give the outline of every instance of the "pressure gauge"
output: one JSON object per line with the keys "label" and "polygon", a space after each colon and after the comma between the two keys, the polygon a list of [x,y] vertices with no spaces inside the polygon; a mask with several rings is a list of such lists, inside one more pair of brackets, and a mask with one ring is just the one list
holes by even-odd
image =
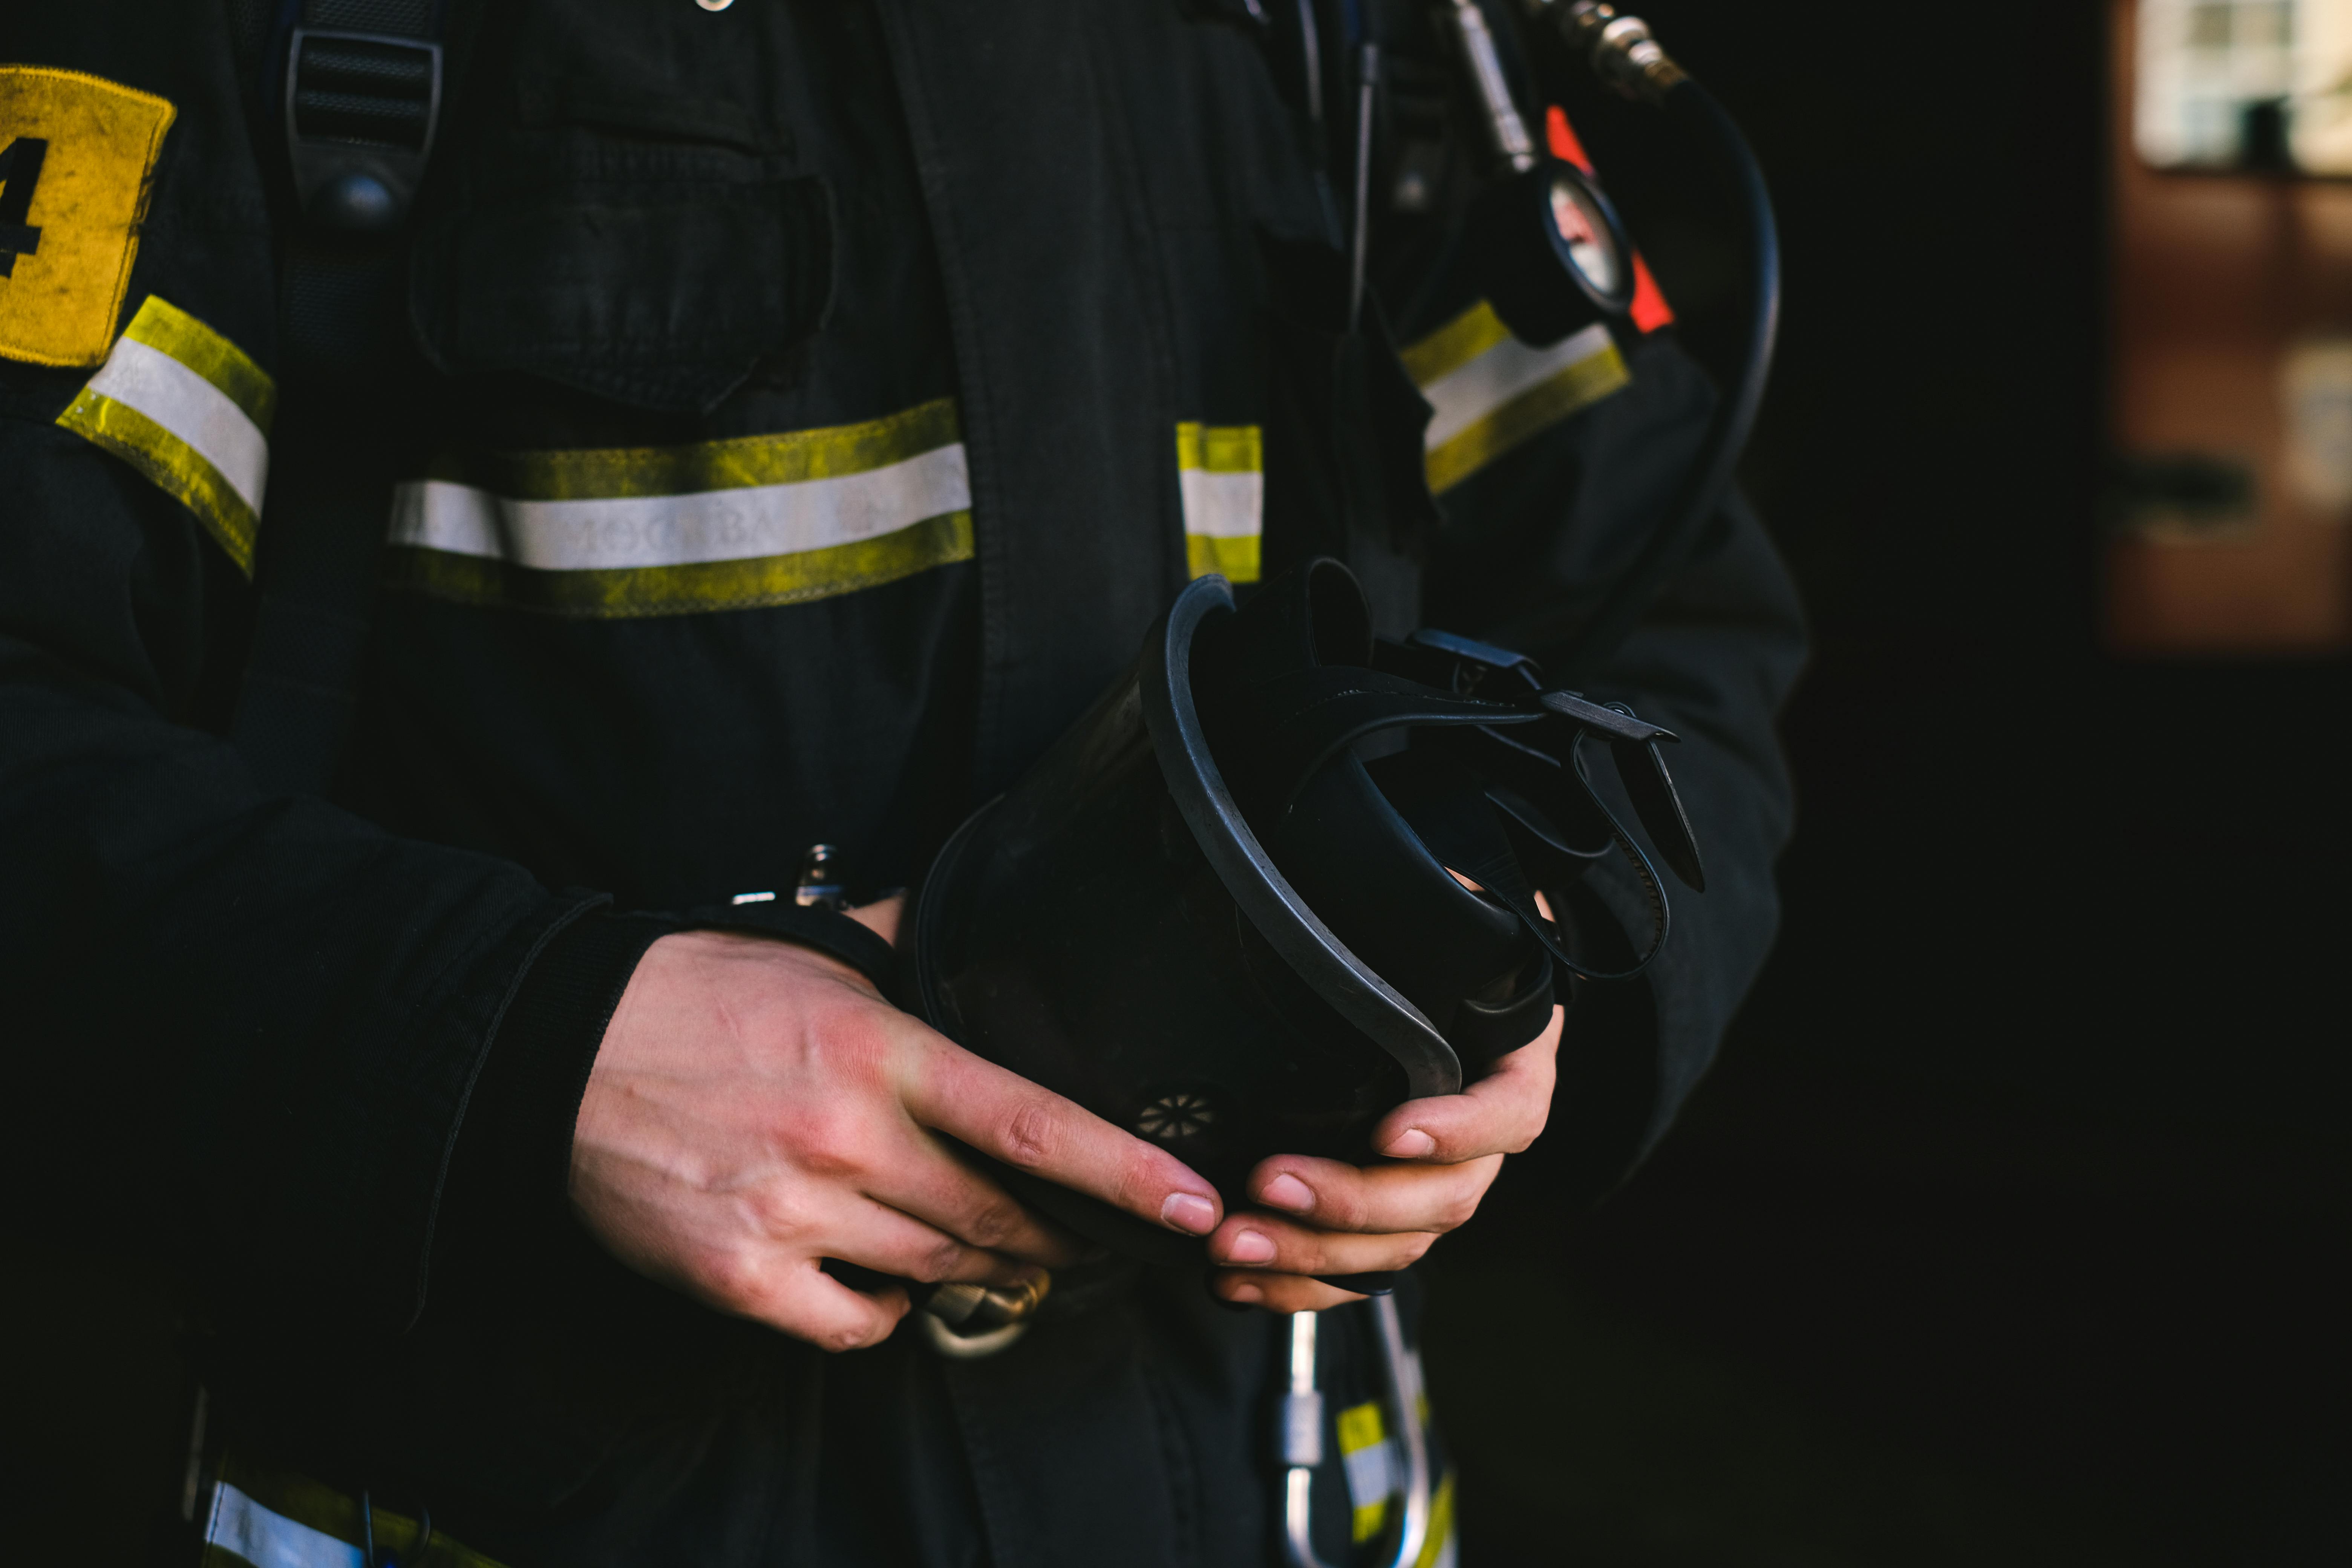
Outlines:
{"label": "pressure gauge", "polygon": [[1480,195],[1472,218],[1486,298],[1517,338],[1533,345],[1549,344],[1596,321],[1620,317],[1630,310],[1633,290],[1633,250],[1614,209],[1591,178],[1576,166],[1556,159],[1542,159],[1496,183]]}

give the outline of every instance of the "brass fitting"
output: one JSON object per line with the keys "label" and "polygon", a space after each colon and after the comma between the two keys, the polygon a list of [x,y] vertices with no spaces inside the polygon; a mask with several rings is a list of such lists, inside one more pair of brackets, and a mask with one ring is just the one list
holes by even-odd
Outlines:
{"label": "brass fitting", "polygon": [[972,1333],[1027,1321],[1050,1291],[1051,1275],[1043,1273],[1017,1286],[991,1288],[965,1281],[939,1286],[925,1303],[923,1310],[950,1328]]}

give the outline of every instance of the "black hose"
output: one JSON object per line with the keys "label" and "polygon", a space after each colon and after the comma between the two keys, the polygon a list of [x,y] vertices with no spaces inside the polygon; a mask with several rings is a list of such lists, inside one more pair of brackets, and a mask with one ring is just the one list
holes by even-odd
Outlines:
{"label": "black hose", "polygon": [[1663,110],[1691,124],[1719,153],[1745,222],[1750,311],[1737,374],[1716,406],[1686,481],[1664,523],[1655,531],[1570,645],[1562,673],[1588,675],[1609,658],[1633,630],[1670,576],[1687,562],[1725,499],[1753,429],[1770,370],[1780,317],[1780,265],[1776,220],[1762,170],[1736,122],[1712,94],[1685,76],[1666,92]]}

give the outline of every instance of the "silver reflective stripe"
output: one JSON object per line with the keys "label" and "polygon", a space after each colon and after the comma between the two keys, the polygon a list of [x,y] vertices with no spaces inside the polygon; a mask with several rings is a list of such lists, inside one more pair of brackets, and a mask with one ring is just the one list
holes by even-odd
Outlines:
{"label": "silver reflective stripe", "polygon": [[205,1536],[205,1542],[257,1568],[365,1568],[362,1548],[272,1511],[225,1480],[218,1483]]}
{"label": "silver reflective stripe", "polygon": [[206,461],[254,511],[259,511],[265,491],[268,460],[268,438],[249,416],[210,381],[165,353],[127,336],[118,341],[109,358],[86,388],[138,412],[178,438]]}
{"label": "silver reflective stripe", "polygon": [[1256,538],[1261,534],[1265,478],[1262,472],[1221,472],[1200,468],[1185,468],[1179,475],[1185,531],[1188,535],[1224,539]]}
{"label": "silver reflective stripe", "polygon": [[1425,446],[1432,453],[1520,395],[1562,372],[1614,348],[1606,325],[1596,323],[1548,347],[1532,348],[1507,335],[1466,363],[1420,388],[1435,412],[1425,436]]}
{"label": "silver reflective stripe", "polygon": [[550,571],[620,570],[685,565],[791,554],[874,539],[971,507],[965,448],[958,442],[875,469],[800,481],[687,493],[553,500],[519,500],[443,479],[403,484],[396,493],[389,542]]}
{"label": "silver reflective stripe", "polygon": [[1343,1465],[1351,1504],[1359,1510],[1384,1502],[1397,1488],[1392,1440],[1383,1440],[1343,1454]]}

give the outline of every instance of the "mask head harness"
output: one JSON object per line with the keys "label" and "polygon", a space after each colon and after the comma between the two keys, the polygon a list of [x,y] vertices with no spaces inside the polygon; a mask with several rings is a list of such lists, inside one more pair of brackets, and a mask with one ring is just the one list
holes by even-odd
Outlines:
{"label": "mask head harness", "polygon": [[[1668,898],[1645,853],[1591,784],[1588,740],[1607,746],[1652,842],[1685,883],[1703,886],[1696,848],[1658,748],[1675,736],[1622,710],[1545,687],[1526,658],[1433,631],[1376,645],[1362,589],[1343,564],[1319,559],[1267,585],[1240,610],[1223,578],[1196,580],[1152,629],[1137,662],[1013,789],[969,819],[943,848],[919,893],[904,971],[909,1009],[969,1048],[1171,1150],[1234,1199],[1256,1162],[1277,1152],[1363,1161],[1371,1126],[1403,1099],[1457,1092],[1470,1073],[1539,1035],[1570,978],[1627,980],[1656,955],[1668,931]],[[1626,858],[1649,896],[1654,923],[1645,950],[1630,967],[1601,970],[1538,901],[1612,851]],[[1199,1263],[1201,1246],[1016,1172],[1000,1173],[1025,1201],[1097,1240],[1154,1261]]]}

